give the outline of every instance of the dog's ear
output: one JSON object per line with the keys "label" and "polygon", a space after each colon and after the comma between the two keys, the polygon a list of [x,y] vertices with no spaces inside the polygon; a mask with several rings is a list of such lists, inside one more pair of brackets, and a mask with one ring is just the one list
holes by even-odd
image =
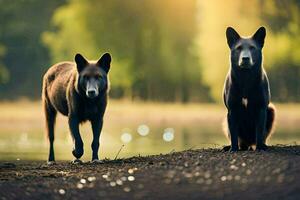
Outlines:
{"label": "dog's ear", "polygon": [[252,37],[253,41],[254,40],[262,49],[264,45],[265,35],[266,37],[266,31],[265,27],[260,27]]}
{"label": "dog's ear", "polygon": [[97,60],[97,65],[101,68],[107,73],[109,72],[110,68],[111,59],[111,55],[109,53],[105,53],[105,55],[104,53],[98,61]]}
{"label": "dog's ear", "polygon": [[227,42],[229,47],[232,48],[233,45],[240,39],[240,35],[231,27],[228,27],[226,30],[226,34]]}
{"label": "dog's ear", "polygon": [[77,53],[75,56],[75,60],[77,67],[78,72],[80,72],[87,66],[88,62],[81,54]]}

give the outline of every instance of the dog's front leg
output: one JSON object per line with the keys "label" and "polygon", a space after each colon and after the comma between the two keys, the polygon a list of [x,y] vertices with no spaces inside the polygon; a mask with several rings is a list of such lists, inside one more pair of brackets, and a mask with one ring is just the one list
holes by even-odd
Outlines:
{"label": "dog's front leg", "polygon": [[73,149],[72,153],[76,158],[77,159],[81,158],[84,152],[83,147],[83,143],[79,130],[79,120],[77,116],[71,115],[69,117],[69,126],[70,130],[74,145],[74,149]]}
{"label": "dog's front leg", "polygon": [[255,126],[256,136],[256,149],[259,150],[266,150],[268,145],[264,144],[264,141],[266,125],[267,110],[266,108],[262,108],[257,111],[256,124],[255,122],[256,128]]}
{"label": "dog's front leg", "polygon": [[228,112],[227,117],[229,130],[230,132],[231,146],[230,150],[231,152],[235,152],[238,151],[238,131],[239,117],[239,113],[238,109],[234,108],[236,109],[229,109]]}
{"label": "dog's front leg", "polygon": [[99,162],[98,152],[99,148],[99,140],[102,128],[103,122],[103,120],[101,119],[95,119],[91,121],[92,128],[93,134],[93,139],[91,147],[92,149],[92,162]]}

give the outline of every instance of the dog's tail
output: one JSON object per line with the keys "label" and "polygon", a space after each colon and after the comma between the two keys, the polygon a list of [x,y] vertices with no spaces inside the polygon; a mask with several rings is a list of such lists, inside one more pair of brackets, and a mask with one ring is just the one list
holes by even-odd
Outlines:
{"label": "dog's tail", "polygon": [[275,127],[276,112],[276,108],[275,108],[274,104],[270,103],[268,106],[267,111],[266,128],[266,140],[271,136],[274,131]]}
{"label": "dog's tail", "polygon": [[230,136],[228,124],[227,120],[227,116],[224,116],[222,123],[222,127],[223,133],[224,134],[226,138],[230,140]]}

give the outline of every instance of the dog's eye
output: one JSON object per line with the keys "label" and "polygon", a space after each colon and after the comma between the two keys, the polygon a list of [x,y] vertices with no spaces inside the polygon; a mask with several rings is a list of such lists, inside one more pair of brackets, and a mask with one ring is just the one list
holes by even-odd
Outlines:
{"label": "dog's eye", "polygon": [[249,49],[251,50],[255,50],[255,47],[254,46],[250,46]]}
{"label": "dog's eye", "polygon": [[88,76],[87,75],[83,75],[83,79],[86,80],[88,79]]}
{"label": "dog's eye", "polygon": [[101,79],[101,75],[95,75],[95,79]]}
{"label": "dog's eye", "polygon": [[236,46],[236,50],[241,51],[242,50],[242,46],[238,46],[237,48]]}

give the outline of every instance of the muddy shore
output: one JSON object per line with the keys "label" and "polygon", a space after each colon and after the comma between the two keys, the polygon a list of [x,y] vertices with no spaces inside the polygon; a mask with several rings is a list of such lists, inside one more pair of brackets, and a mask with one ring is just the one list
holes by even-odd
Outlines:
{"label": "muddy shore", "polygon": [[234,153],[223,152],[219,149],[205,149],[191,150],[163,155],[158,155],[143,157],[136,157],[114,160],[104,160],[104,164],[92,164],[88,162],[76,165],[72,164],[68,161],[59,161],[55,166],[47,166],[44,161],[0,161],[0,194],[1,200],[8,199],[286,199],[300,199],[300,146],[279,146],[271,146],[268,151],[264,152],[249,151]]}

